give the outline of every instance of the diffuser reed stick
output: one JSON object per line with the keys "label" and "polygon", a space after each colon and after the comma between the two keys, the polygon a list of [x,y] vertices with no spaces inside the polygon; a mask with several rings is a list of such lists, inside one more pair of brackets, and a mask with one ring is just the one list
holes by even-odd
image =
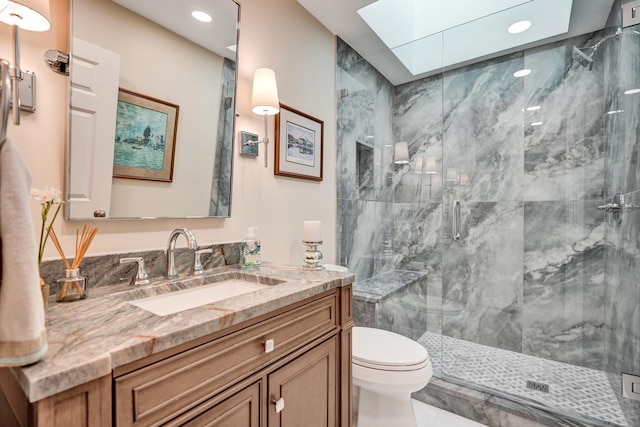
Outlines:
{"label": "diffuser reed stick", "polygon": [[76,229],[75,255],[73,261],[70,263],[66,256],[57,236],[52,228],[49,231],[51,239],[61,256],[67,270],[67,278],[73,280],[62,280],[63,283],[57,297],[58,302],[68,300],[72,293],[79,296],[72,299],[81,299],[86,297],[82,284],[84,284],[84,278],[80,282],[78,270],[80,263],[98,231],[97,227],[88,226],[84,223],[81,235],[78,229]]}

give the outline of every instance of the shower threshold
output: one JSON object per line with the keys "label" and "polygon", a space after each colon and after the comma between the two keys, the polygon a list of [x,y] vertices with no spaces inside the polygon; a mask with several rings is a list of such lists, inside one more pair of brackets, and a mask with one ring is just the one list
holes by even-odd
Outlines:
{"label": "shower threshold", "polygon": [[[429,332],[425,332],[418,340],[429,352],[435,375],[446,381],[463,385],[509,399],[521,404],[556,413],[560,416],[593,426],[609,426],[630,427],[621,408],[605,372],[482,345]],[[527,382],[548,385],[548,394],[543,387],[532,389],[527,387]]]}

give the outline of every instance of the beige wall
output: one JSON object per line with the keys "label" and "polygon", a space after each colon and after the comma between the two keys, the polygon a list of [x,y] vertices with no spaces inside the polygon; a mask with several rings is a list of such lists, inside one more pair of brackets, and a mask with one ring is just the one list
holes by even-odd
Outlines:
{"label": "beige wall", "polygon": [[[259,226],[258,235],[263,243],[263,260],[299,266],[302,252],[301,241],[303,220],[322,220],[325,243],[322,248],[327,262],[335,262],[335,227],[336,217],[335,176],[335,40],[332,34],[307,13],[295,0],[241,0],[241,27],[237,129],[263,134],[261,118],[251,113],[250,106],[252,72],[255,68],[268,67],[276,71],[281,102],[323,120],[325,124],[324,155],[324,180],[320,183],[310,181],[276,177],[273,173],[273,143],[269,147],[269,168],[263,168],[263,146],[257,159],[243,158],[238,155],[237,142],[234,151],[234,178],[231,219],[219,219],[134,221],[114,221],[94,222],[101,230],[89,251],[89,255],[150,249],[165,248],[170,230],[179,226],[187,226],[193,230],[200,244],[233,241],[243,238],[247,226]],[[42,59],[43,52],[51,48],[68,51],[68,13],[60,0],[51,0],[53,28],[45,33],[22,33],[22,68],[35,71],[37,78],[37,112],[24,115],[21,127],[9,126],[8,134],[31,168],[34,187],[55,186],[63,189],[64,166],[64,150],[67,127],[67,92],[68,78],[54,73],[47,68]],[[58,220],[55,228],[69,253],[74,244],[76,227],[82,227],[82,222]],[[10,44],[10,27],[0,23],[0,58],[12,59]],[[34,201],[33,215],[34,227],[39,228],[39,211]],[[48,245],[46,259],[58,257],[53,245]],[[273,139],[273,116],[270,120],[270,135]]]}

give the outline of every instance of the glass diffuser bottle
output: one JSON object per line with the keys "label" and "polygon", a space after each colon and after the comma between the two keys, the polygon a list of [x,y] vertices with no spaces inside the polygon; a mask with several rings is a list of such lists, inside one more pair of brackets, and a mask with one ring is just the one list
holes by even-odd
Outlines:
{"label": "glass diffuser bottle", "polygon": [[80,300],[87,298],[86,289],[86,278],[79,275],[79,268],[73,269],[66,269],[65,277],[57,280],[57,287],[56,302],[67,302]]}

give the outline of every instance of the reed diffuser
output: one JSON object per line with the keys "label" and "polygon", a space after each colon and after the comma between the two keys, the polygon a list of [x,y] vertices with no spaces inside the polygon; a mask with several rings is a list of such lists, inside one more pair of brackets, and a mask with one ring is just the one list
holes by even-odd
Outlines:
{"label": "reed diffuser", "polygon": [[86,278],[79,275],[79,266],[85,254],[98,230],[98,227],[91,227],[84,224],[81,234],[76,228],[76,235],[75,256],[71,264],[65,255],[61,245],[53,229],[50,230],[50,237],[59,252],[66,267],[65,277],[57,281],[58,289],[57,287],[56,301],[61,302],[67,302],[80,300],[87,298],[86,289]]}

